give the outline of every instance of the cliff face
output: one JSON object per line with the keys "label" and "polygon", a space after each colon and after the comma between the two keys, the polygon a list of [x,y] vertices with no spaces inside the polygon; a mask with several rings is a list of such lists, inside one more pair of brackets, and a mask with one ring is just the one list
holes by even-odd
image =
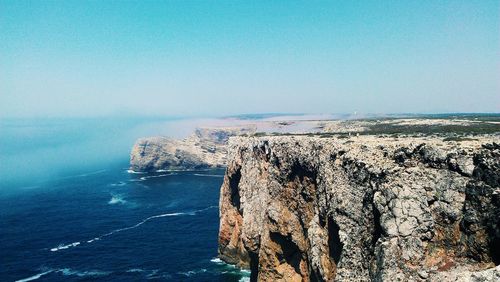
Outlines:
{"label": "cliff face", "polygon": [[230,136],[245,134],[251,131],[251,129],[245,128],[199,128],[190,136],[183,140],[178,140],[165,137],[156,137],[142,138],[138,140],[132,149],[130,157],[130,166],[132,170],[141,172],[154,171],[162,169],[197,169],[219,167],[225,166],[227,159],[227,143]]}
{"label": "cliff face", "polygon": [[492,268],[500,262],[500,146],[494,143],[498,138],[486,137],[468,141],[446,142],[436,138],[410,138],[396,139],[368,136],[346,139],[289,136],[291,137],[231,138],[227,171],[221,188],[220,209],[219,254],[224,261],[252,269],[252,280],[269,281],[362,281],[466,280],[482,279],[497,281],[500,277],[500,267]]}

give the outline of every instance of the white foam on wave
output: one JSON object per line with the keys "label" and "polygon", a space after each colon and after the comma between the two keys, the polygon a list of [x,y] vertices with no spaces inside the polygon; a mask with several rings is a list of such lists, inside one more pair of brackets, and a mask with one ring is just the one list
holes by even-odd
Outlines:
{"label": "white foam on wave", "polygon": [[250,282],[250,277],[243,277],[238,280],[240,282]]}
{"label": "white foam on wave", "polygon": [[160,278],[167,279],[171,279],[172,277],[170,274],[166,273],[161,273],[160,274],[159,269],[154,269],[150,270],[138,268],[133,268],[126,271],[128,273],[140,273],[144,274],[146,279],[150,280],[151,279],[162,279]]}
{"label": "white foam on wave", "polygon": [[250,275],[251,274],[250,270],[245,269],[237,267],[236,265],[226,263],[219,258],[215,257],[210,260],[211,262],[215,263],[220,266],[224,267],[226,270],[220,272],[223,273],[227,273],[234,274],[242,276],[240,280],[238,281],[249,281]]}
{"label": "white foam on wave", "polygon": [[117,204],[125,204],[127,203],[126,199],[125,201],[121,195],[112,195],[112,196],[109,202],[107,203],[112,205]]}
{"label": "white foam on wave", "polygon": [[[213,208],[217,208],[219,206],[208,206],[210,207],[189,212],[184,212],[168,213],[151,216],[143,220],[136,224],[131,226],[113,230],[100,236],[94,238],[86,241],[86,243],[92,243],[96,241],[102,240],[104,238],[120,232],[121,232],[137,228],[151,220],[158,218],[178,216],[184,216],[182,215],[191,216],[196,215],[196,214]],[[54,252],[61,250],[69,249],[70,248],[75,247],[81,244],[80,242],[75,242],[70,244],[65,245],[61,244],[57,247],[49,249]]]}
{"label": "white foam on wave", "polygon": [[144,174],[147,172],[141,172],[135,171],[131,169],[127,169],[126,172],[130,174]]}
{"label": "white foam on wave", "polygon": [[214,263],[220,264],[224,264],[224,263],[221,259],[216,257],[216,258],[211,259],[210,261]]}
{"label": "white foam on wave", "polygon": [[122,228],[114,230],[88,241],[92,241],[88,243],[90,243],[94,241],[100,240],[105,237],[112,235],[116,233],[125,231],[137,228],[138,227],[153,219],[158,218],[176,216],[182,215],[186,215],[186,213],[179,212],[177,213],[168,213],[152,216],[147,218],[132,226]]}
{"label": "white foam on wave", "polygon": [[97,237],[95,238],[94,238],[90,240],[87,241],[87,243],[92,243],[92,242],[100,240],[101,239]]}
{"label": "white foam on wave", "polygon": [[223,178],[224,176],[225,175],[213,174],[199,174],[195,173],[191,175],[202,177],[212,177]]}
{"label": "white foam on wave", "polygon": [[251,271],[246,269],[240,269],[240,272],[244,274],[250,275],[251,273]]}
{"label": "white foam on wave", "polygon": [[107,271],[94,270],[82,271],[74,270],[70,268],[63,268],[61,269],[50,269],[46,271],[37,274],[24,279],[16,280],[16,282],[25,282],[39,279],[39,278],[50,273],[59,273],[65,276],[92,277],[102,276],[106,276],[112,273],[113,272]]}
{"label": "white foam on wave", "polygon": [[157,178],[170,176],[177,175],[177,173],[167,173],[169,174],[152,175],[147,176],[143,176],[139,178],[135,179],[131,179],[127,181],[134,182],[140,182],[145,181],[152,178]]}
{"label": "white foam on wave", "polygon": [[50,273],[54,271],[53,270],[50,270],[40,273],[37,274],[23,279],[16,280],[16,282],[25,282],[39,279],[40,278],[45,275]]}
{"label": "white foam on wave", "polygon": [[139,268],[133,268],[128,270],[125,272],[130,273],[136,273],[145,272],[147,271]]}
{"label": "white foam on wave", "polygon": [[192,275],[196,275],[198,274],[207,272],[207,269],[201,268],[203,269],[192,270],[185,272],[178,272],[178,274],[183,275],[189,277],[194,276]]}
{"label": "white foam on wave", "polygon": [[122,181],[119,181],[121,182],[109,184],[109,186],[113,186],[113,187],[117,186],[119,187],[127,185],[127,183]]}
{"label": "white foam on wave", "polygon": [[192,214],[195,214],[206,211],[210,209],[218,208],[218,205],[214,205],[201,209],[193,211]]}
{"label": "white foam on wave", "polygon": [[109,271],[92,270],[86,271],[81,271],[75,270],[68,268],[64,268],[54,271],[61,273],[66,276],[76,276],[81,277],[94,276],[106,276],[112,273]]}
{"label": "white foam on wave", "polygon": [[139,179],[131,179],[127,181],[132,182],[138,182],[143,181],[145,180]]}
{"label": "white foam on wave", "polygon": [[146,176],[140,177],[140,180],[144,181],[145,180],[153,178],[157,178],[164,177],[168,176],[177,175],[176,173],[171,173],[167,174],[163,174],[157,175]]}
{"label": "white foam on wave", "polygon": [[60,244],[58,247],[52,248],[51,247],[50,251],[55,252],[61,250],[68,249],[72,247],[75,247],[81,244],[80,242],[75,242],[65,245]]}

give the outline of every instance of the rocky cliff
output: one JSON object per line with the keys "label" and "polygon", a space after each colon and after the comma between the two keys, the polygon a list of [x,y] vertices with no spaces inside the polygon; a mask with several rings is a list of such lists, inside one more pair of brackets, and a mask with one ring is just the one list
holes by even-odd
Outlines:
{"label": "rocky cliff", "polygon": [[500,249],[500,148],[498,135],[464,140],[457,142],[431,137],[398,138],[363,136],[345,139],[298,136],[263,137],[236,137],[230,139],[227,171],[221,188],[220,211],[219,255],[224,261],[251,269],[253,281],[468,281],[499,281],[500,275]]}
{"label": "rocky cliff", "polygon": [[146,172],[167,169],[179,169],[183,170],[221,167],[226,165],[227,159],[227,143],[230,136],[240,135],[252,132],[253,128],[240,127],[234,128],[198,128],[192,135],[185,139],[179,140],[166,137],[154,137],[142,138],[138,140],[133,147],[130,156],[130,168],[135,171],[142,172]]}
{"label": "rocky cliff", "polygon": [[199,128],[190,136],[181,140],[164,137],[148,137],[139,139],[133,147],[130,157],[130,168],[135,171],[145,172],[169,169],[195,169],[227,166],[227,144],[229,137],[244,135],[259,135],[276,136],[293,134],[314,135],[325,137],[345,137],[360,134],[395,136],[427,136],[431,135],[451,139],[461,139],[471,135],[480,134],[498,134],[500,130],[500,117],[496,115],[490,116],[473,115],[460,118],[397,118],[375,119],[345,120],[315,120],[303,115],[302,120],[257,120],[249,121],[233,119],[218,121],[219,126],[207,125]]}

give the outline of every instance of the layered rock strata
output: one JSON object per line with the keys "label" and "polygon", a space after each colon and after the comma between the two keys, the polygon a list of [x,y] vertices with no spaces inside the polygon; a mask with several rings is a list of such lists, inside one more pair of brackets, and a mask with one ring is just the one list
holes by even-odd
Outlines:
{"label": "layered rock strata", "polygon": [[353,137],[348,139],[288,136],[275,137],[235,137],[230,139],[228,165],[221,191],[220,208],[219,255],[226,262],[251,269],[252,281],[470,281],[498,281],[500,274],[500,251],[500,149],[498,136],[483,137],[457,142],[433,138],[382,138],[374,136]]}

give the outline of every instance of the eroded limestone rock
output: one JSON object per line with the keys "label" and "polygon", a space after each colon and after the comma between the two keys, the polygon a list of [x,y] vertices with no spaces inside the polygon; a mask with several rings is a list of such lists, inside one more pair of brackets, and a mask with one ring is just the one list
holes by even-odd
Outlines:
{"label": "eroded limestone rock", "polygon": [[219,250],[220,257],[225,261],[252,269],[252,281],[448,281],[461,272],[460,281],[497,281],[499,268],[491,268],[500,263],[500,190],[499,186],[500,148],[492,137],[460,142],[445,142],[436,138],[406,138],[398,139],[364,136],[347,139],[287,136],[274,137],[231,138],[227,171],[221,188]]}
{"label": "eroded limestone rock", "polygon": [[180,140],[163,137],[154,137],[142,138],[138,140],[132,149],[130,157],[130,168],[135,171],[142,172],[154,171],[164,169],[179,169],[183,170],[222,167],[226,165],[227,161],[227,142],[229,137],[253,132],[253,129],[248,127],[238,127],[234,128],[197,128],[194,133],[186,139]]}

